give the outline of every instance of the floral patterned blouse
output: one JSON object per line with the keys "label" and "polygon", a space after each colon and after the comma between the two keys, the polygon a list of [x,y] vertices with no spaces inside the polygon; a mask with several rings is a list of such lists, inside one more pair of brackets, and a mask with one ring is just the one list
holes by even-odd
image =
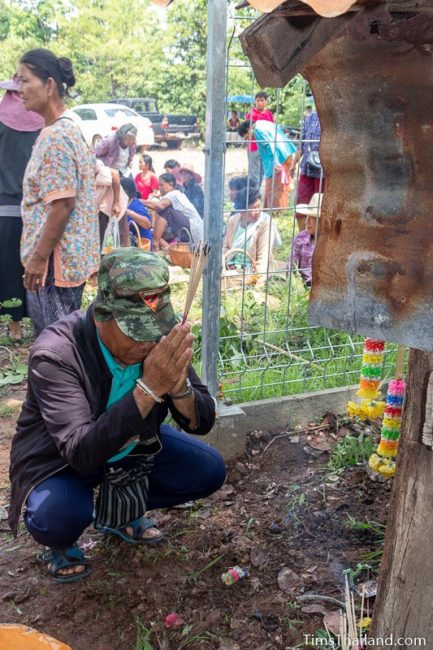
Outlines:
{"label": "floral patterned blouse", "polygon": [[22,209],[23,229],[21,241],[21,259],[25,268],[39,240],[51,206],[51,202],[58,199],[75,197],[75,207],[70,216],[61,240],[53,251],[54,271],[54,285],[61,287],[73,287],[81,285],[97,270],[99,263],[99,234],[95,188],[96,160],[84,141],[78,126],[67,118],[60,118],[53,124],[43,129],[35,144],[24,176]]}

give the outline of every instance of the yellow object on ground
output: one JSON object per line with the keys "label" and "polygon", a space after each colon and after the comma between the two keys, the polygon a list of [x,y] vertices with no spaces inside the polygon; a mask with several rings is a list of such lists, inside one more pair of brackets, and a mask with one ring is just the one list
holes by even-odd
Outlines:
{"label": "yellow object on ground", "polygon": [[51,637],[26,626],[14,624],[8,625],[0,625],[0,646],[1,650],[73,650],[70,646]]}
{"label": "yellow object on ground", "polygon": [[370,420],[378,418],[382,416],[386,405],[384,401],[370,400],[364,399],[359,403],[349,401],[347,405],[347,410],[348,414],[352,417],[357,416],[363,419],[370,419]]}

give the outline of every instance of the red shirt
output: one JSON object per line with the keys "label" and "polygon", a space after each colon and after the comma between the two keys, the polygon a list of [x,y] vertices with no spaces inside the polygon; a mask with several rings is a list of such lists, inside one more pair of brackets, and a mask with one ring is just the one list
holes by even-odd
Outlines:
{"label": "red shirt", "polygon": [[144,180],[140,172],[135,178],[135,181],[138,191],[140,194],[141,199],[146,200],[152,192],[159,189],[158,179],[155,173],[149,172]]}
{"label": "red shirt", "polygon": [[[272,112],[268,109],[263,110],[265,111],[260,111],[255,107],[245,115],[245,120],[250,120],[254,122],[258,120],[264,120],[274,122],[274,118]],[[257,151],[258,147],[254,138],[252,138],[250,143],[248,141],[248,151]]]}

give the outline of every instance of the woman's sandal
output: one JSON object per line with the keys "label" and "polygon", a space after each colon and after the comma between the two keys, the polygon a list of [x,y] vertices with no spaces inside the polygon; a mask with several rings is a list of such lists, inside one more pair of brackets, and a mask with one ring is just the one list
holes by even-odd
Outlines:
{"label": "woman's sandal", "polygon": [[[96,526],[97,530],[105,535],[111,535],[116,536],[128,543],[135,545],[139,544],[156,545],[162,542],[165,538],[164,533],[151,537],[144,537],[142,536],[145,531],[153,528],[157,530],[157,525],[155,520],[144,517],[138,519],[131,522],[126,526],[121,529],[117,529],[100,526]],[[133,532],[132,535],[127,533],[126,528],[132,528]]]}
{"label": "woman's sandal", "polygon": [[[48,549],[39,555],[39,559],[46,564],[50,565],[48,570],[55,583],[71,583],[89,576],[92,572],[89,563],[81,549],[77,546],[73,546],[65,549]],[[59,571],[72,568],[80,565],[85,567],[83,571],[67,574],[61,574]]]}

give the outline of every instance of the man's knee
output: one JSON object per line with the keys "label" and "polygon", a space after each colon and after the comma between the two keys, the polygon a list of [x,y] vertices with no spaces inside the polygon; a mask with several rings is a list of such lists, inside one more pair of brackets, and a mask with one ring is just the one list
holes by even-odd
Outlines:
{"label": "man's knee", "polygon": [[56,485],[53,480],[47,485],[48,481],[36,488],[29,494],[24,520],[30,533],[38,543],[48,546],[60,548],[69,546],[76,541],[86,527],[91,523],[93,515],[93,500],[91,494],[85,490],[69,491],[67,486],[61,483]]}
{"label": "man's knee", "polygon": [[73,544],[80,536],[86,527],[89,526],[92,520],[92,513],[83,509],[76,511],[69,511],[60,516],[57,514],[52,516],[46,511],[42,514],[37,511],[26,511],[24,519],[28,531],[37,542],[46,546],[57,548],[67,547]]}
{"label": "man's knee", "polygon": [[220,453],[215,448],[211,448],[206,468],[207,470],[207,475],[209,482],[209,488],[210,492],[214,492],[221,488],[226,479],[226,468],[225,463]]}

